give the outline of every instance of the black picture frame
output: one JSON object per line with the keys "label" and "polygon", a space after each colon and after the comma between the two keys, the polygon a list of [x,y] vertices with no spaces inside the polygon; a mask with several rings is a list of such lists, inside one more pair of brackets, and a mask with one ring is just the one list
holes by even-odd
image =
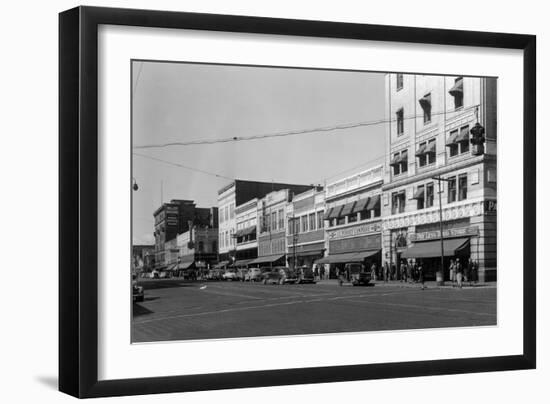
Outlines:
{"label": "black picture frame", "polygon": [[[416,28],[317,21],[142,10],[87,7],[78,7],[59,14],[59,273],[59,391],[81,398],[269,386],[450,374],[497,371],[535,368],[536,364],[536,136],[536,37],[531,35]],[[98,381],[98,269],[98,122],[98,28],[100,24],[299,36],[413,43],[518,49],[523,51],[524,74],[523,81],[523,167],[524,173],[523,208],[523,355],[506,356],[290,369]]]}

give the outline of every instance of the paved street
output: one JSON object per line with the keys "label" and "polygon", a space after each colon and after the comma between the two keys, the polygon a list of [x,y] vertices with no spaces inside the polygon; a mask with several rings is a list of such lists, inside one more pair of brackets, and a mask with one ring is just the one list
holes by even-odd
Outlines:
{"label": "paved street", "polygon": [[496,325],[496,287],[436,288],[432,287],[422,291],[418,285],[405,286],[398,284],[365,287],[339,286],[329,281],[311,285],[265,285],[257,283],[225,282],[203,282],[191,283],[178,280],[146,280],[139,283],[145,287],[145,302],[134,303],[133,340],[135,342],[303,334],[466,326]]}

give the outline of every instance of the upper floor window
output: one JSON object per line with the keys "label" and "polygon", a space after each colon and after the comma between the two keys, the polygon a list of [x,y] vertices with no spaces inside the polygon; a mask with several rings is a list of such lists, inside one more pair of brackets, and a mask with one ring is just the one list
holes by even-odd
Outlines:
{"label": "upper floor window", "polygon": [[457,187],[456,181],[456,177],[453,177],[448,179],[447,183],[448,187],[448,203],[451,203],[456,201],[457,195],[457,190],[456,185]]}
{"label": "upper floor window", "polygon": [[408,154],[406,149],[402,151],[394,153],[393,156],[392,160],[389,165],[393,167],[393,175],[398,175],[407,172],[408,168]]}
{"label": "upper floor window", "polygon": [[307,232],[308,230],[308,219],[307,215],[305,215],[301,217],[301,231],[303,232]]}
{"label": "upper floor window", "polygon": [[433,206],[434,204],[434,186],[433,182],[429,182],[431,183],[426,184],[426,190],[425,207],[428,208]]}
{"label": "upper floor window", "polygon": [[311,213],[310,215],[309,213],[309,230],[311,231],[315,230],[316,221],[315,217],[315,213]]}
{"label": "upper floor window", "polygon": [[278,228],[281,230],[285,229],[284,228],[285,223],[284,218],[284,210],[282,209],[281,208],[278,212]]}
{"label": "upper floor window", "polygon": [[428,140],[430,141],[420,143],[417,151],[415,155],[418,159],[418,163],[420,167],[423,167],[435,163],[436,150],[436,146],[435,139]]}
{"label": "upper floor window", "polygon": [[468,187],[467,174],[465,173],[458,176],[458,199],[459,201],[467,199]]}
{"label": "upper floor window", "polygon": [[398,91],[402,89],[403,87],[403,74],[396,74],[396,91]]}
{"label": "upper floor window", "polygon": [[463,77],[459,77],[455,79],[455,83],[453,87],[449,90],[449,94],[454,98],[454,105],[455,109],[457,109],[463,107],[463,98],[464,94],[463,87]]}
{"label": "upper floor window", "polygon": [[419,102],[421,107],[423,111],[423,118],[424,124],[430,123],[431,121],[431,110],[432,112],[431,94],[429,93],[425,95],[419,100]]}
{"label": "upper floor window", "polygon": [[413,197],[413,198],[417,200],[417,209],[424,209],[425,205],[425,186],[423,185],[419,185]]}
{"label": "upper floor window", "polygon": [[398,136],[399,136],[403,135],[404,131],[404,112],[403,108],[402,108],[398,110],[397,109],[396,114],[397,135]]}
{"label": "upper floor window", "polygon": [[446,145],[449,149],[449,153],[450,157],[453,157],[465,153],[469,151],[470,144],[469,131],[469,126],[467,125],[458,129],[451,131],[447,140]]}
{"label": "upper floor window", "polygon": [[401,192],[396,192],[392,193],[392,214],[401,213],[405,212],[405,206],[406,200],[405,191],[399,191]]}
{"label": "upper floor window", "polygon": [[324,226],[324,211],[321,211],[317,212],[317,229],[322,229]]}

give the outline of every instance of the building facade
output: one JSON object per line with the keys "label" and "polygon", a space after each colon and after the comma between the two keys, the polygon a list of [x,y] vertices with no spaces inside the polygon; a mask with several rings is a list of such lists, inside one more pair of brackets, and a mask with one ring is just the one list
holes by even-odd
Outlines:
{"label": "building facade", "polygon": [[270,182],[263,182],[240,180],[238,179],[225,186],[218,191],[219,225],[219,261],[231,263],[237,259],[237,241],[234,236],[237,230],[236,207],[241,205],[255,198],[262,198],[270,192],[285,189],[298,193],[306,191],[311,186]]}
{"label": "building facade", "polygon": [[286,256],[287,250],[286,238],[287,214],[287,207],[292,200],[292,192],[286,188],[282,190],[271,192],[257,201],[257,214],[258,254],[258,258],[252,261],[251,265],[262,267],[274,266],[287,264]]}
{"label": "building facade", "polygon": [[[386,102],[386,159],[382,202],[383,230],[383,258],[396,266],[404,261],[421,261],[427,278],[445,277],[441,281],[449,279],[449,259],[459,259],[464,267],[470,258],[478,265],[477,280],[496,280],[496,79],[487,78],[388,74],[385,78]],[[442,215],[444,271],[440,271],[441,254],[440,207]]]}
{"label": "building facade", "polygon": [[236,207],[236,231],[234,235],[236,244],[236,257],[234,265],[238,267],[245,267],[254,259],[258,257],[257,223],[257,211],[258,199],[255,198]]}
{"label": "building facade", "polygon": [[217,207],[207,208],[197,208],[193,200],[184,200],[174,199],[167,203],[163,203],[153,214],[154,218],[155,255],[155,261],[156,269],[166,269],[171,262],[172,256],[167,257],[167,250],[166,243],[176,239],[177,235],[186,232],[194,225],[206,226],[216,228],[218,217]]}
{"label": "building facade", "polygon": [[132,245],[132,271],[139,272],[149,272],[153,270],[155,262],[155,245]]}
{"label": "building facade", "polygon": [[326,204],[324,217],[325,221],[326,241],[327,250],[324,258],[315,261],[316,265],[323,265],[331,278],[337,277],[339,272],[343,269],[346,263],[362,263],[369,271],[374,265],[379,270],[381,263],[381,251],[382,247],[381,236],[382,225],[381,212],[381,199],[383,176],[383,166],[379,165],[360,172],[334,182],[327,185],[325,197]]}
{"label": "building facade", "polygon": [[207,226],[192,226],[190,230],[178,235],[176,241],[178,252],[177,266],[175,268],[181,276],[186,270],[193,269],[208,269],[212,267],[217,263],[218,249],[218,229]]}
{"label": "building facade", "polygon": [[292,197],[292,203],[288,203],[286,215],[288,224],[287,229],[287,263],[290,268],[296,268],[304,265],[311,268],[315,260],[324,257],[325,249],[325,233],[324,224],[325,202],[325,193],[323,187],[316,187]]}

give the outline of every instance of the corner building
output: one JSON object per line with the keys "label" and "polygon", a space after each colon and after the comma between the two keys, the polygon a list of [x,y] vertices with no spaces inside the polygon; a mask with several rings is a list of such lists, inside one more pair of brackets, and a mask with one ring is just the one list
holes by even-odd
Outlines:
{"label": "corner building", "polygon": [[[496,280],[496,207],[497,187],[496,164],[496,79],[488,78],[387,74],[385,78],[386,104],[386,151],[382,205],[382,256],[385,261],[398,267],[402,260],[422,262],[426,279],[434,279],[440,266],[441,253],[439,195],[441,200],[444,247],[444,280],[449,280],[449,260],[459,258],[464,268],[470,258],[477,263],[476,279],[480,281]],[[480,139],[477,123],[485,129],[484,138]],[[442,178],[440,190],[438,178]]]}

